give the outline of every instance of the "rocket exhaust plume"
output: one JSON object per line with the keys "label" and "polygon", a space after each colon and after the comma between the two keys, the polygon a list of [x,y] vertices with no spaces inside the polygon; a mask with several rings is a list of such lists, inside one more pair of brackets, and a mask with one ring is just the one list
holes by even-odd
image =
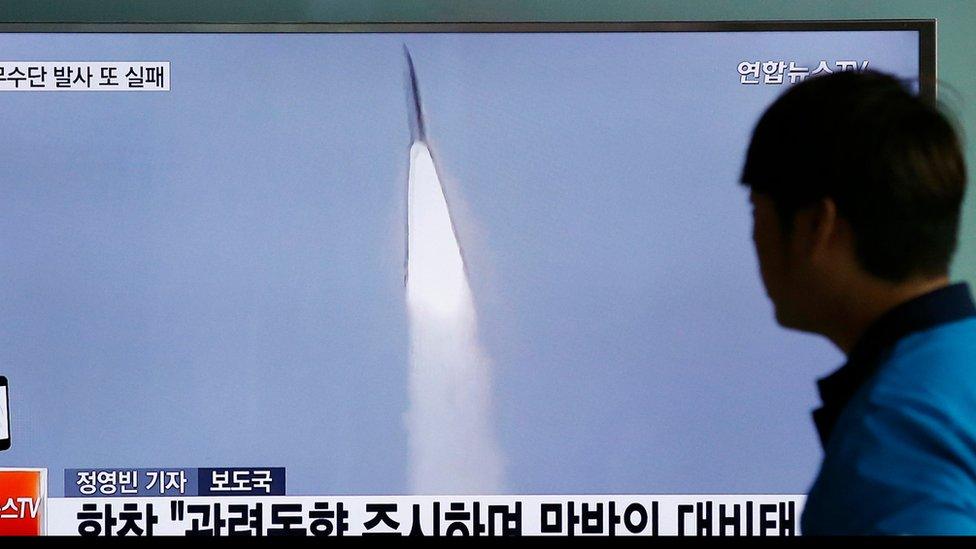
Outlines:
{"label": "rocket exhaust plume", "polygon": [[409,484],[412,494],[488,494],[502,492],[502,457],[495,439],[491,414],[490,364],[478,341],[474,303],[449,209],[427,141],[414,67],[409,52],[404,48],[409,76],[408,97],[412,139],[407,197],[407,223],[406,294],[410,331],[409,409],[406,416],[410,457]]}

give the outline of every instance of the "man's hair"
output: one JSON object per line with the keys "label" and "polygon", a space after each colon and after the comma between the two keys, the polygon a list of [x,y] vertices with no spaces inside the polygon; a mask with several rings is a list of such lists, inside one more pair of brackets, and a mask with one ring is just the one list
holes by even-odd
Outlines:
{"label": "man's hair", "polygon": [[960,212],[966,181],[966,170],[960,143],[952,125],[933,103],[911,93],[900,81],[882,73],[846,71],[808,79],[788,90],[765,112],[754,130],[740,181],[752,190],[770,196],[786,230],[790,230],[796,211],[829,196],[835,203],[839,215],[852,226],[857,260],[869,274],[897,283],[913,276],[946,274],[956,246]]}

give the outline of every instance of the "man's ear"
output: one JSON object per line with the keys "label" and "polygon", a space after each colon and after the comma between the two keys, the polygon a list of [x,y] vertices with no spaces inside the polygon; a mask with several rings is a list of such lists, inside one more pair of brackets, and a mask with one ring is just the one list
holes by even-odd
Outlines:
{"label": "man's ear", "polygon": [[802,217],[801,223],[805,223],[808,248],[807,252],[810,260],[816,262],[829,256],[828,251],[835,243],[838,236],[839,224],[836,204],[831,198],[827,197],[818,201],[805,210],[806,215]]}
{"label": "man's ear", "polygon": [[837,217],[836,206],[832,199],[824,198],[796,211],[793,222],[793,229],[791,237],[791,245],[793,253],[814,262],[821,260],[825,257],[837,230]]}

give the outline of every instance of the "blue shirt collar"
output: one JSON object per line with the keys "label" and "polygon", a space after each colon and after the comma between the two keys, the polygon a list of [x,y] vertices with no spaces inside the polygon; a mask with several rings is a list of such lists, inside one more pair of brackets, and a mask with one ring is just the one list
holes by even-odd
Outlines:
{"label": "blue shirt collar", "polygon": [[900,304],[888,311],[868,327],[849,353],[847,362],[840,368],[817,382],[823,406],[813,411],[813,417],[822,445],[826,447],[833,427],[843,410],[859,388],[869,379],[900,339],[912,333],[926,330],[941,324],[952,322],[976,315],[976,307],[967,283],[956,283],[938,289]]}

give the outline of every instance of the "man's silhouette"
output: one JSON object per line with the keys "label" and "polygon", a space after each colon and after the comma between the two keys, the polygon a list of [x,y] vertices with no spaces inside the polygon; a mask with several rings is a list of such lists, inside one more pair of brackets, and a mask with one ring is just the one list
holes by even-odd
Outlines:
{"label": "man's silhouette", "polygon": [[976,309],[966,284],[949,284],[948,269],[955,248],[966,176],[963,156],[954,128],[933,104],[911,93],[902,83],[884,74],[843,72],[808,80],[789,89],[764,114],[754,130],[741,180],[751,191],[754,219],[753,235],[763,280],[781,326],[825,335],[848,356],[845,365],[817,383],[823,404],[813,416],[824,450],[823,464],[810,491],[801,522],[803,534],[863,534],[867,533],[976,534]]}

